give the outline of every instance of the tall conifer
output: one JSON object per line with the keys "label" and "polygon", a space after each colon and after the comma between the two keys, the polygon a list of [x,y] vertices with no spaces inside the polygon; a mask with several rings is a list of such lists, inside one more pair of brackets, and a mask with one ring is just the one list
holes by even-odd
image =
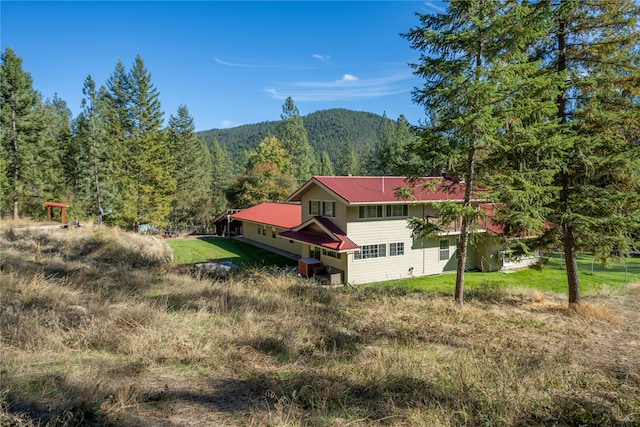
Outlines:
{"label": "tall conifer", "polygon": [[[458,243],[455,298],[458,303],[463,303],[464,287],[464,276],[468,245],[473,232],[478,227],[479,213],[472,204],[476,185],[484,183],[485,160],[507,127],[508,116],[504,114],[512,93],[519,90],[523,80],[530,82],[539,74],[540,64],[529,61],[526,48],[537,39],[543,29],[532,10],[521,2],[492,0],[471,0],[451,3],[444,14],[419,15],[421,24],[405,35],[413,48],[421,52],[420,62],[412,65],[416,74],[425,80],[424,86],[414,89],[414,101],[423,106],[430,114],[422,129],[422,139],[414,145],[415,152],[422,158],[422,167],[412,170],[415,177],[442,167],[446,174],[464,186],[463,204],[444,204],[440,207],[441,225],[455,220],[461,220],[462,225]],[[539,90],[550,85],[550,81],[536,81],[537,92],[524,102],[547,104],[552,98],[540,96]],[[416,234],[436,234],[442,230],[431,227],[422,219],[415,219],[412,223]]]}
{"label": "tall conifer", "polygon": [[36,188],[37,172],[33,169],[38,167],[38,133],[42,131],[43,127],[39,94],[34,90],[31,75],[22,69],[22,59],[8,46],[1,56],[0,75],[0,130],[2,134],[2,138],[6,184],[8,191],[4,200],[4,205],[11,208],[13,219],[17,219],[21,212],[20,204],[24,203],[33,205],[44,202],[35,200],[32,193]]}

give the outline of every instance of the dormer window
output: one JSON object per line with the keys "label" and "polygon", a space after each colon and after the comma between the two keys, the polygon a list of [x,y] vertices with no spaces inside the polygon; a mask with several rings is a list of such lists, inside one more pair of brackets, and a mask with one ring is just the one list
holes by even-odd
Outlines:
{"label": "dormer window", "polygon": [[313,216],[335,217],[335,201],[329,201],[309,200],[309,214]]}

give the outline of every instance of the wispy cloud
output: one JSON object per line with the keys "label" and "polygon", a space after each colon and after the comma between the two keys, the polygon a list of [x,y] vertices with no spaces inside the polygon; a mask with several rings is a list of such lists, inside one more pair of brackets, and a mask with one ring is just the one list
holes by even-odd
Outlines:
{"label": "wispy cloud", "polygon": [[330,55],[312,54],[311,57],[312,57],[321,61],[321,62],[328,63],[329,63]]}
{"label": "wispy cloud", "polygon": [[255,68],[259,66],[257,65],[246,64],[227,62],[229,61],[224,61],[218,58],[219,57],[214,57],[214,61],[219,64],[227,66],[235,67],[248,68]]}
{"label": "wispy cloud", "polygon": [[230,120],[221,120],[219,123],[220,127],[222,128],[226,128],[233,127],[235,124],[236,123]]}
{"label": "wispy cloud", "polygon": [[271,63],[261,63],[239,62],[232,62],[223,60],[217,57],[214,57],[214,61],[219,64],[224,66],[241,68],[262,69],[307,69],[316,68],[317,66],[312,67],[308,65],[298,64]]}
{"label": "wispy cloud", "polygon": [[281,100],[291,97],[296,101],[341,101],[370,99],[410,92],[413,87],[412,79],[413,75],[410,71],[400,71],[393,73],[370,77],[358,77],[352,74],[344,74],[340,79],[329,81],[278,82],[275,86],[264,89],[265,93],[276,99]]}
{"label": "wispy cloud", "polygon": [[344,74],[342,78],[336,82],[354,82],[359,80],[359,78],[358,77],[351,74]]}
{"label": "wispy cloud", "polygon": [[435,11],[439,13],[443,13],[446,12],[446,8],[441,2],[425,1],[424,3],[427,8]]}

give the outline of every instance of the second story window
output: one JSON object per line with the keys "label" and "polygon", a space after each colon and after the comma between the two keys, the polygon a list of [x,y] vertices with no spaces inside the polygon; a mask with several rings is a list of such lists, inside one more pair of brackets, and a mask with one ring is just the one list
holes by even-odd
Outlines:
{"label": "second story window", "polygon": [[359,219],[374,218],[383,218],[383,210],[381,205],[374,205],[370,206],[359,206]]}
{"label": "second story window", "polygon": [[401,205],[387,205],[386,208],[386,216],[389,217],[407,217],[408,215],[408,205],[404,204],[399,204]]}
{"label": "second story window", "polygon": [[316,200],[310,200],[309,203],[309,214],[312,215],[320,215],[321,207],[321,202]]}
{"label": "second story window", "polygon": [[327,201],[309,200],[309,214],[313,216],[335,217],[335,201]]}

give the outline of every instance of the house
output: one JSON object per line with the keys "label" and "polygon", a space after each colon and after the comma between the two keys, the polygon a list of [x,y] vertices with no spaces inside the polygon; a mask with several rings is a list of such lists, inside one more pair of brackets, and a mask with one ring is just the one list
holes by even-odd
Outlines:
{"label": "house", "polygon": [[[418,276],[431,275],[457,270],[456,248],[461,224],[457,222],[445,225],[442,232],[434,239],[413,238],[407,222],[409,218],[420,217],[438,223],[438,202],[463,200],[465,185],[441,178],[422,178],[411,190],[412,198],[398,197],[397,188],[409,188],[404,177],[315,176],[295,191],[284,204],[264,203],[232,216],[247,222],[243,227],[243,233],[246,237],[281,249],[286,247],[306,260],[315,260],[334,274],[339,271],[342,283],[359,284]],[[501,269],[504,257],[508,255],[498,227],[488,221],[478,230],[485,237],[477,244],[468,248],[467,269],[493,271]],[[487,204],[476,194],[471,203],[479,209]],[[512,265],[513,269],[531,264],[536,259],[526,259]]]}
{"label": "house", "polygon": [[230,215],[231,220],[242,222],[241,230],[238,230],[237,235],[241,234],[244,238],[267,247],[272,247],[296,255],[301,255],[303,251],[302,244],[295,241],[281,238],[280,233],[287,231],[300,224],[302,212],[300,203],[283,203],[265,202]]}

